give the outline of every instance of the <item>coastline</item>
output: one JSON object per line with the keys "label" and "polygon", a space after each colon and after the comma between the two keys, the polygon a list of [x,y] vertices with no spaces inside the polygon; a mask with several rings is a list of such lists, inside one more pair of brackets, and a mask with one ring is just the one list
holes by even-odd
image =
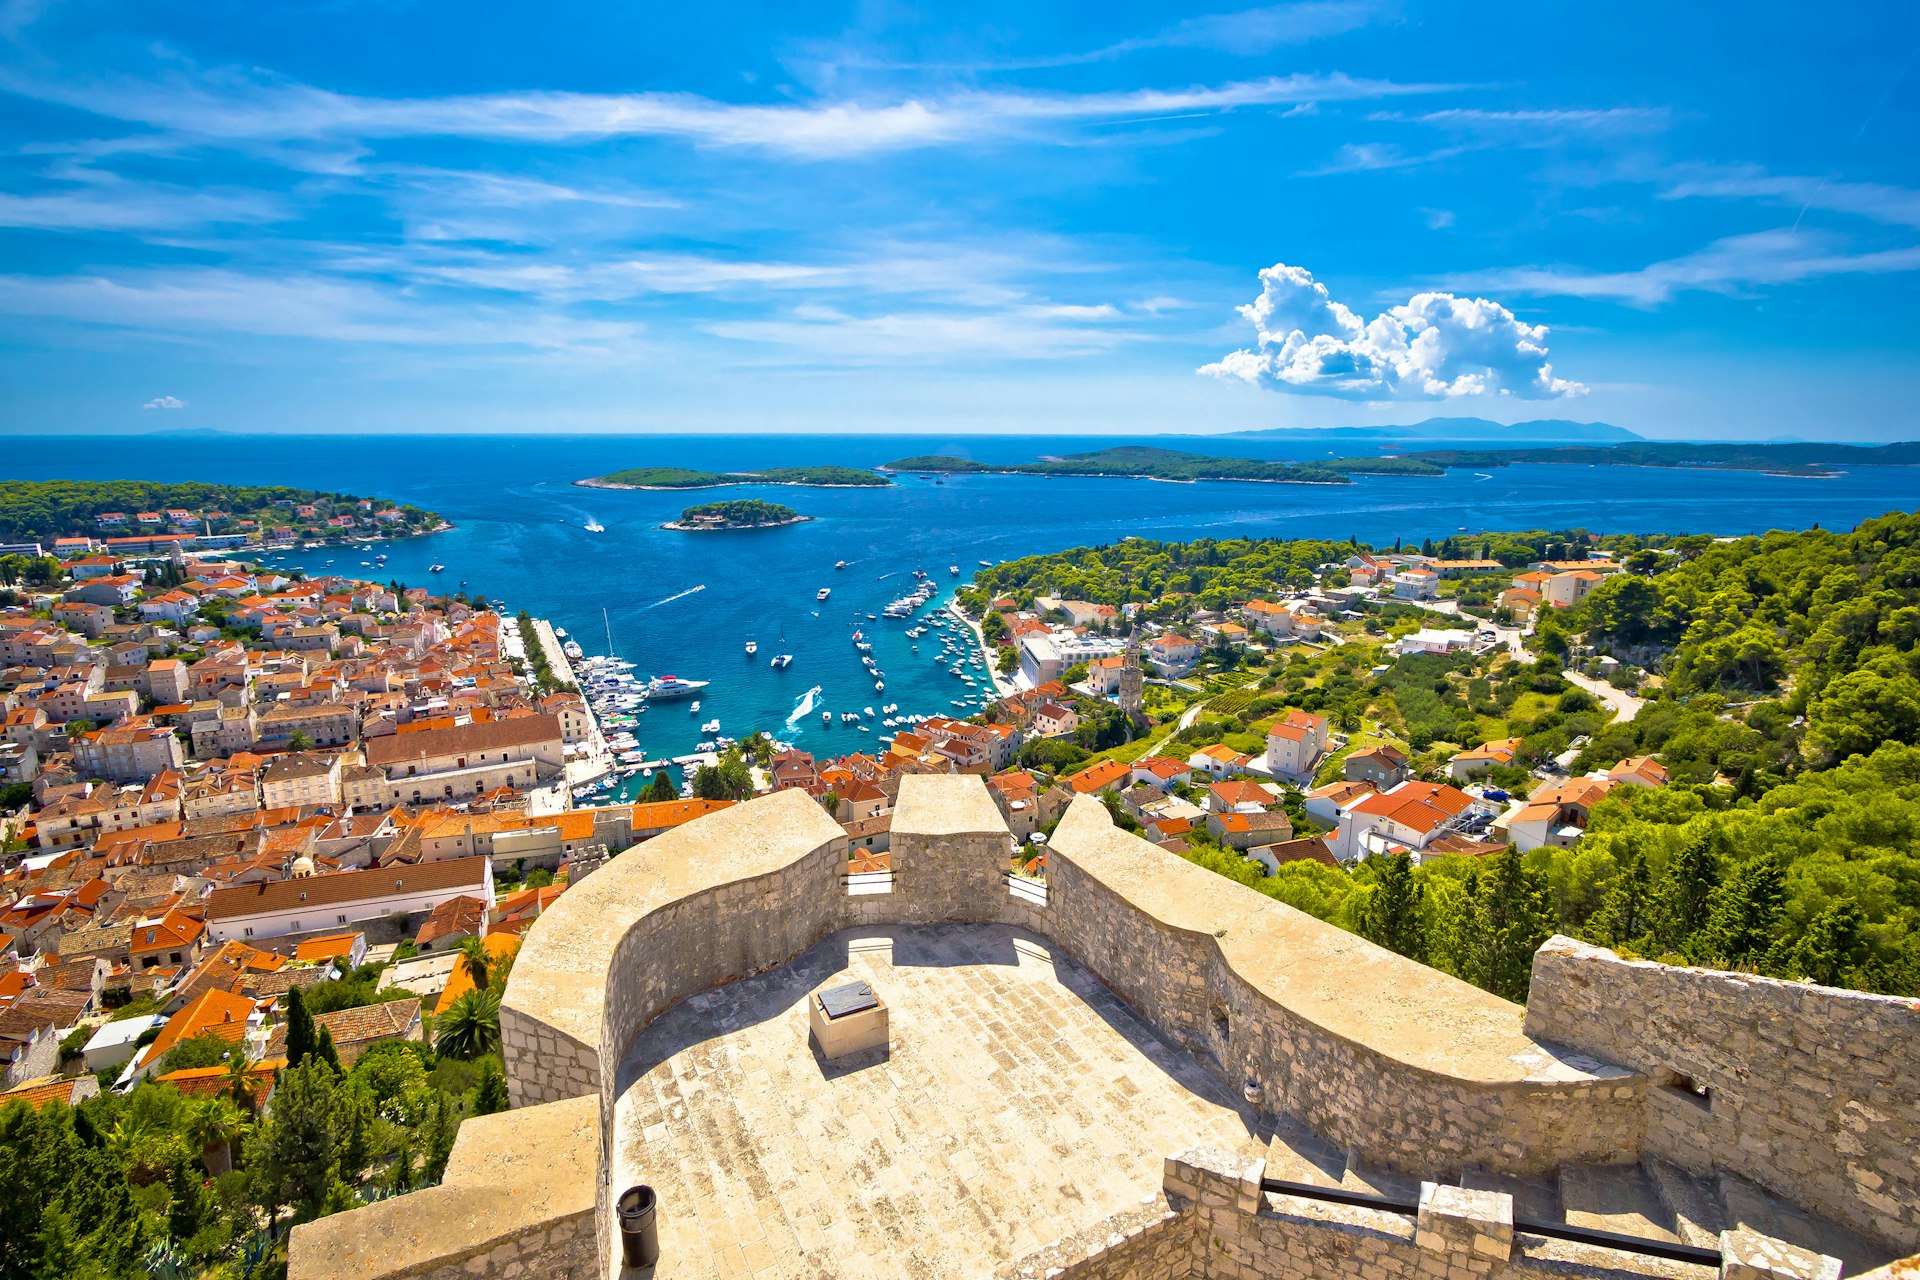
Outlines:
{"label": "coastline", "polygon": [[685,524],[679,521],[670,521],[657,526],[661,529],[682,532],[744,531],[779,528],[812,521],[815,517],[804,515],[796,515],[788,519],[771,522],[747,524]]}
{"label": "coastline", "polygon": [[985,641],[980,625],[959,608],[957,599],[950,599],[945,606],[947,612],[965,625],[973,635],[980,648],[988,675],[992,681],[997,695],[1001,697],[1009,696],[1019,691],[1012,683],[1001,676],[996,666],[997,651]]}
{"label": "coastline", "polygon": [[[1214,483],[1241,483],[1337,487],[1354,483],[1352,479],[1330,480],[1298,480],[1245,477],[1165,477],[1142,473],[1125,473],[1058,471],[1034,471],[989,467],[950,471],[897,471],[883,466],[875,469],[890,475],[910,475],[924,477],[974,476],[987,475],[1033,476],[1040,478],[1066,478],[1132,480],[1181,484]],[[1438,479],[1434,476],[1413,476],[1408,478]]]}
{"label": "coastline", "polygon": [[891,480],[879,485],[865,485],[769,480],[745,477],[695,485],[640,485],[614,482],[596,477],[570,481],[573,486],[604,490],[662,492],[690,492],[698,490],[757,485],[767,487],[788,487],[826,489],[862,489],[891,487]]}

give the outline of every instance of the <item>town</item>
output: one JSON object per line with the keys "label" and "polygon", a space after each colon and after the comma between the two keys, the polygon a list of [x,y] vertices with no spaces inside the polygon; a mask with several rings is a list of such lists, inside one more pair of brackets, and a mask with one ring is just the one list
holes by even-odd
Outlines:
{"label": "town", "polygon": [[[893,883],[893,822],[907,778],[977,776],[1011,837],[1004,870],[1014,891],[1046,902],[1050,841],[1077,798],[1093,798],[1117,826],[1186,861],[1515,1001],[1525,1001],[1533,953],[1553,932],[1579,929],[1615,946],[1684,951],[1709,964],[1756,963],[1755,954],[1704,952],[1700,938],[1622,919],[1619,873],[1579,919],[1557,906],[1597,812],[1672,781],[1738,786],[1721,761],[1684,746],[1674,715],[1716,716],[1663,699],[1675,668],[1632,634],[1647,619],[1646,582],[1713,553],[1714,539],[1607,540],[1575,531],[1395,550],[1332,543],[1140,544],[984,564],[950,608],[993,660],[995,697],[978,716],[908,715],[871,750],[822,759],[762,732],[686,759],[683,785],[661,773],[638,803],[593,802],[617,761],[561,633],[459,593],[274,569],[200,536],[74,537],[7,550],[0,643],[6,860],[0,874],[0,1051],[6,1104],[78,1104],[105,1091],[140,1099],[155,1137],[193,1135],[178,1158],[229,1181],[195,1203],[225,1224],[200,1260],[284,1246],[284,1208],[304,1219],[439,1179],[463,1119],[505,1108],[500,997],[526,930],[612,858],[755,797],[802,792],[839,827],[851,891]],[[349,1125],[366,1098],[382,1117],[346,1163],[300,1164],[297,1127]],[[1895,982],[1857,946],[1850,971],[1808,951],[1777,962],[1867,986]],[[326,1097],[280,1100],[280,1082],[307,1059],[336,1064]],[[1474,923],[1499,912],[1512,926],[1489,934]],[[1260,592],[1237,589],[1248,565]]]}

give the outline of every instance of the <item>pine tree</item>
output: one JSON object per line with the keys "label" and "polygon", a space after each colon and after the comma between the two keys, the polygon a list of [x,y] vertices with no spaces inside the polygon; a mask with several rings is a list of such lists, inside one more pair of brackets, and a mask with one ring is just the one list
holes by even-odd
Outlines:
{"label": "pine tree", "polygon": [[1706,926],[1697,939],[1694,957],[1727,968],[1760,968],[1773,948],[1776,927],[1785,906],[1785,874],[1779,862],[1771,856],[1759,856],[1739,865],[1715,893]]}
{"label": "pine tree", "polygon": [[1482,987],[1509,1000],[1524,1003],[1530,983],[1533,953],[1553,934],[1554,921],[1546,875],[1528,868],[1519,852],[1510,848],[1488,859],[1488,874],[1481,878],[1473,918],[1479,935],[1473,971],[1464,975]]}
{"label": "pine tree", "polygon": [[285,1049],[289,1068],[301,1066],[317,1047],[317,1034],[312,1015],[307,1011],[301,990],[298,986],[289,988],[286,999],[286,1024]]}
{"label": "pine tree", "polygon": [[1709,830],[1696,830],[1685,835],[1681,847],[1670,860],[1655,895],[1655,943],[1666,952],[1684,952],[1690,940],[1705,925],[1714,892],[1720,881],[1720,864],[1715,833]]}
{"label": "pine tree", "polygon": [[1597,939],[1614,948],[1633,946],[1646,934],[1651,925],[1652,893],[1651,877],[1642,854],[1637,849],[1630,853],[1627,865],[1615,879],[1588,929]]}
{"label": "pine tree", "polygon": [[424,1131],[425,1157],[421,1175],[423,1183],[430,1185],[438,1183],[443,1176],[457,1136],[459,1121],[447,1096],[443,1093],[437,1094]]}
{"label": "pine tree", "polygon": [[1380,867],[1374,887],[1362,903],[1357,924],[1361,935],[1404,956],[1425,962],[1428,952],[1427,930],[1424,915],[1426,900],[1425,886],[1414,876],[1410,855],[1401,851],[1377,860]]}
{"label": "pine tree", "polygon": [[1865,915],[1854,899],[1848,898],[1830,904],[1813,918],[1791,953],[1790,971],[1826,986],[1840,986],[1870,958],[1870,947],[1864,930]]}

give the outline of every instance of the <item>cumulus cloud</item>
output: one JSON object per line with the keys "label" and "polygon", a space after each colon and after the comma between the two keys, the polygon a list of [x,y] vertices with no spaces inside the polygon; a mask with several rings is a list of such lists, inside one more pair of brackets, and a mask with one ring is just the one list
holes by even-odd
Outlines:
{"label": "cumulus cloud", "polygon": [[146,410],[162,409],[167,410],[177,410],[185,408],[185,402],[171,395],[165,395],[151,399],[141,407]]}
{"label": "cumulus cloud", "polygon": [[1238,311],[1256,327],[1257,347],[1233,352],[1197,372],[1280,390],[1361,400],[1440,399],[1489,394],[1549,399],[1584,394],[1585,385],[1556,377],[1548,360],[1547,326],[1526,324],[1497,302],[1427,291],[1368,320],[1337,300],[1306,269],[1281,263],[1261,271],[1262,294]]}

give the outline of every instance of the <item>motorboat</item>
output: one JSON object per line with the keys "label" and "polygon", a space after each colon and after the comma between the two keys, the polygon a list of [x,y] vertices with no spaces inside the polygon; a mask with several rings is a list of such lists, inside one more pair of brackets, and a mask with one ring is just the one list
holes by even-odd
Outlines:
{"label": "motorboat", "polygon": [[444,564],[435,563],[429,566],[428,572],[432,573],[439,573],[445,570]]}
{"label": "motorboat", "polygon": [[744,649],[745,655],[750,658],[756,655],[758,646],[755,640],[750,639],[745,642]]}
{"label": "motorboat", "polygon": [[[667,700],[691,696],[706,688],[709,682],[694,680],[685,680],[673,675],[670,674],[650,680],[644,688],[644,693],[648,698],[658,700]],[[698,709],[697,702],[694,709]]]}
{"label": "motorboat", "polygon": [[842,560],[837,560],[833,567],[837,570],[842,570],[848,567],[849,562]]}
{"label": "motorboat", "polygon": [[827,587],[822,587],[816,593],[816,600],[824,602],[829,599],[831,592],[831,588]]}

